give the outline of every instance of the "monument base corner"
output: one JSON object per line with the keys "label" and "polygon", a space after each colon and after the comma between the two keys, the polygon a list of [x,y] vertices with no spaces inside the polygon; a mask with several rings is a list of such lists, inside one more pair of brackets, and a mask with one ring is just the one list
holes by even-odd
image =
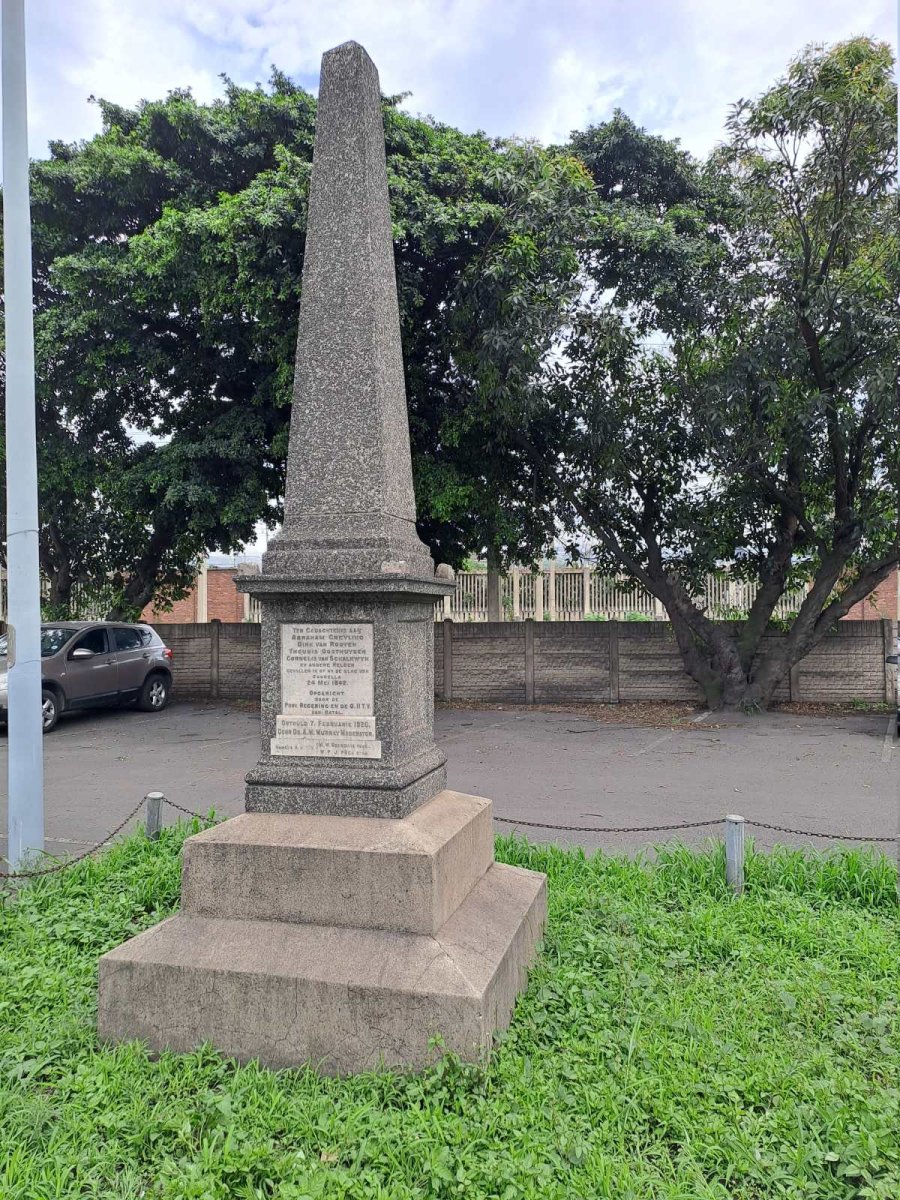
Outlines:
{"label": "monument base corner", "polygon": [[489,1051],[494,1033],[506,1027],[536,950],[546,916],[546,879],[541,874],[493,862],[490,802],[446,790],[403,820],[304,815],[248,813],[186,840],[181,912],[104,955],[100,962],[98,1023],[100,1038],[112,1041],[142,1040],[152,1052],[189,1052],[208,1040],[224,1055],[277,1068],[310,1065],[326,1074],[342,1075],[380,1069],[413,1069],[425,1066],[445,1048],[475,1062]]}

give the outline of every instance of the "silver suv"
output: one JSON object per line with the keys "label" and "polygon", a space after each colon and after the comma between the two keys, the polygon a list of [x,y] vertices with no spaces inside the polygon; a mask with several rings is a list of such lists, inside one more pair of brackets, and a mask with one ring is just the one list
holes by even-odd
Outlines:
{"label": "silver suv", "polygon": [[895,654],[888,656],[885,662],[897,666],[896,677],[896,697],[897,701],[896,730],[897,737],[900,738],[900,634],[898,634],[895,646]]}
{"label": "silver suv", "polygon": [[[135,704],[142,711],[159,712],[167,706],[172,688],[172,652],[153,629],[146,625],[109,622],[57,622],[41,625],[43,731],[47,733],[55,727],[62,712],[77,709]],[[5,634],[0,637],[0,723],[6,723],[8,699],[7,659],[8,642]]]}

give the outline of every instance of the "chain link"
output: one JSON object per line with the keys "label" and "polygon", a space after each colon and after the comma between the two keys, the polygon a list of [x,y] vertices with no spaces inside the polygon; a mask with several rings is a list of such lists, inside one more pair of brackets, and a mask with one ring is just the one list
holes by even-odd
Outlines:
{"label": "chain link", "polygon": [[[75,856],[69,858],[52,866],[33,870],[0,873],[0,886],[5,880],[30,879],[59,873],[79,863],[107,845],[116,835],[122,831],[144,806],[146,798],[142,798],[125,818],[101,841]],[[212,823],[210,818],[180,805],[164,797],[164,802],[174,809],[208,824]]]}
{"label": "chain link", "polygon": [[166,804],[180,812],[205,822],[210,822],[210,818],[170,800],[164,796],[162,801]]}
{"label": "chain link", "polygon": [[549,824],[495,816],[494,820],[504,823],[535,828],[569,831],[609,833],[660,832],[694,828],[709,827],[721,823],[719,819],[654,826],[616,827],[588,827],[582,826]]}
{"label": "chain link", "polygon": [[137,814],[146,802],[143,797],[132,810],[103,840],[76,856],[67,859],[50,867],[27,871],[11,872],[0,874],[0,883],[6,880],[35,878],[58,873],[73,866],[91,855],[108,844]]}
{"label": "chain link", "polygon": [[747,819],[746,824],[755,827],[794,835],[869,843],[890,843],[900,840],[900,834],[893,836],[861,836],[855,833],[819,832],[815,831],[796,829],[775,824]]}
{"label": "chain link", "polygon": [[[500,817],[495,815],[494,820],[501,823],[540,829],[611,834],[667,832],[688,829],[710,827],[720,824],[723,818],[700,821],[650,826],[615,827],[581,826],[553,824]],[[746,818],[745,825],[794,835],[868,843],[890,843],[900,840],[900,836],[861,836],[857,834],[815,831],[798,829],[754,820]]]}
{"label": "chain link", "polygon": [[[721,824],[721,818],[659,825],[627,826],[591,826],[555,824],[495,816],[494,820],[500,823],[523,827],[557,831],[611,834],[655,833],[712,827]],[[137,814],[146,802],[143,798],[120,823],[104,839],[80,854],[50,867],[29,871],[11,872],[0,875],[0,883],[6,880],[35,878],[58,873],[77,864],[108,844]],[[900,836],[862,836],[858,834],[829,832],[799,829],[747,818],[745,822],[748,826],[792,835],[836,840],[886,844],[900,840]],[[163,802],[173,809],[207,824],[215,823],[211,818],[163,797]]]}

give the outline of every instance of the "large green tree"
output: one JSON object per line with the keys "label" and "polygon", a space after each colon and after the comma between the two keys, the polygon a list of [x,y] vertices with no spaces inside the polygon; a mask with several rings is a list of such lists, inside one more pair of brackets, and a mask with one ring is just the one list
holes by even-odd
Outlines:
{"label": "large green tree", "polygon": [[[574,139],[589,164],[621,159],[617,184],[598,204],[596,235],[585,256],[596,287],[572,319],[564,353],[548,386],[548,404],[566,423],[558,489],[569,526],[590,532],[603,565],[629,573],[665,604],[687,669],[714,706],[766,706],[789,669],[817,645],[836,621],[894,569],[900,558],[900,247],[897,216],[897,99],[889,47],[861,38],[827,49],[811,47],[792,63],[785,77],[761,97],[735,106],[726,142],[703,169],[652,139],[600,129]],[[758,583],[756,598],[744,622],[731,625],[712,620],[699,601],[706,572],[725,567]],[[784,639],[765,638],[775,607],[789,586],[808,579],[810,588]],[[636,246],[631,264],[610,253],[610,226],[618,242]]]}
{"label": "large green tree", "polygon": [[[136,613],[150,599],[179,595],[205,550],[232,550],[251,537],[257,520],[278,521],[289,416],[315,114],[314,98],[276,72],[268,89],[226,85],[223,100],[202,106],[184,91],[130,110],[101,101],[103,132],[83,145],[57,145],[32,170],[41,492],[41,559],[54,611],[66,612],[76,583],[114,589],[113,614]],[[571,239],[590,180],[577,157],[529,144],[497,141],[406,116],[390,98],[385,103],[386,139],[421,530],[438,558],[454,563],[494,538],[515,558],[535,552],[551,536],[547,504],[535,503],[544,481],[504,433],[511,423],[529,423],[529,393],[578,277]]]}

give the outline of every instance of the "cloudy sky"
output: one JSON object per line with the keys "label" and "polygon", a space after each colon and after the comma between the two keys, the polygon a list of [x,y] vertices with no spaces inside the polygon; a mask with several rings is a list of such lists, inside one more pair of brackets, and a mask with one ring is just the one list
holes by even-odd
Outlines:
{"label": "cloudy sky", "polygon": [[617,105],[654,132],[677,137],[696,154],[706,153],[720,137],[729,103],[767,87],[803,45],[867,33],[897,44],[896,0],[26,0],[29,54],[31,153],[44,155],[48,139],[76,140],[98,131],[97,109],[87,102],[91,93],[125,104],[163,96],[170,88],[190,86],[200,100],[219,96],[221,73],[247,85],[267,78],[271,63],[314,91],[322,51],[351,37],[364,45],[378,65],[384,92],[412,92],[405,107],[463,128],[555,140],[588,123],[606,118]]}

